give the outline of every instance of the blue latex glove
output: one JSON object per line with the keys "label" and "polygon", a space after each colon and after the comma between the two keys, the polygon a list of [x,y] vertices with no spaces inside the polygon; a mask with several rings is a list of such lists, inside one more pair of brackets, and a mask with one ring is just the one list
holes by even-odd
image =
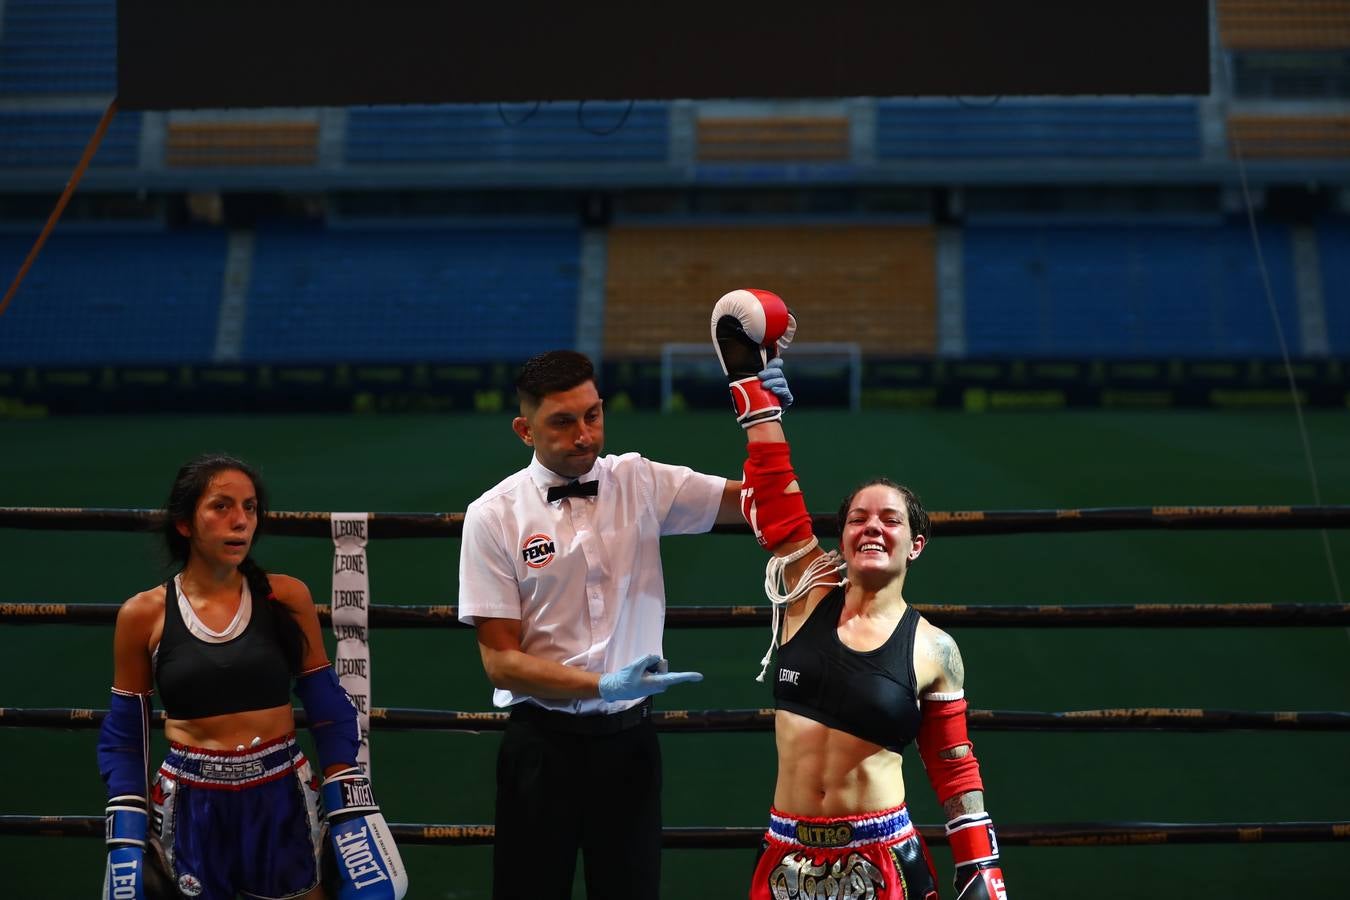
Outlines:
{"label": "blue latex glove", "polygon": [[617,671],[602,675],[599,686],[600,696],[607,701],[616,701],[638,699],[662,692],[672,685],[681,683],[701,681],[703,676],[697,672],[665,672],[665,664],[659,655],[651,654],[640,657]]}
{"label": "blue latex glove", "polygon": [[790,407],[793,402],[793,396],[789,388],[788,382],[782,369],[783,361],[781,357],[776,357],[768,362],[764,369],[758,373],[758,377],[765,388],[776,396],[784,409]]}

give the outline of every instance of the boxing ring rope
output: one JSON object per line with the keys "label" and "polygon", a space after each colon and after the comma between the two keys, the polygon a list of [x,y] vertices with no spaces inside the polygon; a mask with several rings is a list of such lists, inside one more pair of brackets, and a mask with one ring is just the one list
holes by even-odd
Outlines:
{"label": "boxing ring rope", "polygon": [[[1106,626],[1151,627],[1305,627],[1350,625],[1350,604],[1255,603],[1209,604],[960,605],[913,604],[914,608],[938,627],[1083,627]],[[0,624],[62,624],[107,625],[114,623],[120,604],[94,603],[0,602]],[[753,606],[668,606],[665,621],[667,627],[684,628],[768,627],[771,618],[768,608]],[[395,628],[439,627],[468,630],[472,627],[457,620],[458,606],[378,605],[370,609],[370,627]],[[331,610],[328,604],[315,604],[321,624],[331,624]]]}
{"label": "boxing ring rope", "polygon": [[[1154,731],[1205,732],[1242,730],[1257,731],[1350,731],[1350,711],[1243,711],[1210,709],[1137,707],[1052,712],[969,709],[966,721],[973,730],[1002,731]],[[370,709],[371,730],[423,730],[474,733],[505,730],[509,713],[382,707]],[[774,709],[682,710],[653,711],[651,715],[656,730],[663,732],[765,732],[773,730]],[[79,730],[98,728],[106,712],[100,709],[0,707],[0,727],[28,727]],[[162,729],[165,715],[161,709],[153,711],[153,724]],[[304,710],[294,711],[297,727],[307,726]]]}
{"label": "boxing ring rope", "polygon": [[[930,511],[930,521],[942,537],[977,536],[1037,533],[1073,533],[1126,530],[1221,530],[1350,528],[1350,506],[1241,505],[1237,506],[1167,506],[988,511]],[[158,510],[130,509],[31,507],[0,507],[0,528],[20,528],[32,530],[148,531],[162,524]],[[460,537],[464,518],[462,513],[409,514],[368,512],[371,539]],[[275,535],[331,538],[329,512],[274,511],[268,513],[267,532]],[[839,536],[834,514],[815,513],[811,516],[816,534],[823,537]],[[712,534],[749,534],[748,525],[715,525]]]}
{"label": "boxing ring rope", "polygon": [[[1271,530],[1350,528],[1350,506],[1158,506],[1045,510],[933,512],[929,516],[944,537],[1039,533],[1076,533],[1123,530]],[[939,626],[992,627],[1199,627],[1250,626],[1313,627],[1350,625],[1350,604],[1261,603],[1259,604],[917,605],[918,610]],[[972,729],[994,731],[1267,731],[1350,732],[1350,711],[1247,711],[1164,708],[1119,708],[1057,712],[970,710],[967,718]],[[1158,844],[1326,842],[1350,840],[1350,821],[1320,822],[1182,823],[1143,822],[1002,824],[999,841],[1009,846],[1125,846]],[[0,527],[33,530],[147,532],[162,524],[157,510],[29,507],[0,507]],[[369,715],[372,729],[482,733],[505,729],[508,713],[374,707]],[[773,730],[773,709],[673,710],[652,713],[656,729],[666,733],[763,732]],[[119,604],[0,603],[0,624],[112,624]],[[464,514],[369,513],[371,539],[460,537]],[[770,620],[767,607],[743,606],[668,606],[666,626],[688,628],[763,627]],[[103,837],[104,817],[2,815],[0,836]],[[663,846],[687,849],[747,849],[759,846],[763,826],[744,827],[670,827],[663,829]],[[74,730],[97,729],[106,711],[93,708],[0,708],[0,726]],[[447,846],[490,845],[495,833],[492,825],[391,824],[395,837],[402,843]],[[461,627],[455,606],[376,605],[371,608],[370,627]],[[279,536],[331,537],[328,512],[279,512],[269,513],[268,532]],[[838,536],[833,514],[811,515],[818,535]],[[947,843],[942,825],[919,825],[929,844]],[[745,525],[716,526],[715,533],[749,533]],[[321,621],[331,622],[331,608],[317,604]],[[163,726],[164,712],[155,711],[155,726]],[[297,725],[305,725],[304,711],[296,710]]]}
{"label": "boxing ring rope", "polygon": [[[1164,506],[1039,510],[930,512],[930,519],[945,537],[1035,533],[1076,533],[1118,530],[1221,530],[1350,528],[1350,506]],[[938,627],[1076,627],[1125,625],[1135,627],[1296,626],[1350,625],[1350,604],[1153,604],[1008,606],[996,605],[916,605],[917,609]],[[67,507],[0,507],[0,527],[34,530],[139,532],[153,530],[162,523],[158,510]],[[0,624],[106,624],[114,621],[118,604],[55,604],[0,602]],[[412,514],[371,512],[368,519],[371,539],[458,537],[462,531],[463,513]],[[742,605],[723,607],[667,607],[667,627],[762,627],[770,621],[767,607]],[[418,606],[380,605],[371,608],[371,627],[462,626],[453,605]],[[269,513],[268,532],[278,536],[331,537],[329,512],[276,511]],[[833,514],[812,514],[816,534],[838,536]],[[716,525],[714,533],[749,534],[747,525]],[[329,623],[330,609],[325,605],[316,604],[322,622]]]}
{"label": "boxing ring rope", "polygon": [[[1282,843],[1333,842],[1350,839],[1350,821],[1328,822],[1176,823],[1151,822],[999,824],[999,843],[1005,845],[1045,847],[1091,846],[1125,846],[1174,844]],[[101,816],[40,816],[0,815],[0,836],[31,836],[81,838],[104,838],[105,819]],[[495,838],[495,826],[486,824],[389,823],[389,827],[398,843],[443,846],[490,846]],[[763,826],[733,826],[719,828],[663,827],[663,846],[672,849],[757,849],[764,833]],[[947,845],[947,839],[943,825],[916,825],[929,845]]]}

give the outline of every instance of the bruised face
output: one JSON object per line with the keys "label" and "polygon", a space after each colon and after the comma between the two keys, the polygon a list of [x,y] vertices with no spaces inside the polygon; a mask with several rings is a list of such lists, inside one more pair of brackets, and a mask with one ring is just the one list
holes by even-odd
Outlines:
{"label": "bruised face", "polygon": [[841,548],[851,580],[863,579],[871,581],[902,575],[913,560],[919,556],[925,544],[925,537],[912,535],[905,499],[901,492],[889,486],[878,484],[860,489],[850,502],[841,534]]}
{"label": "bruised face", "polygon": [[556,474],[569,478],[576,478],[590,471],[603,448],[603,404],[593,381],[587,381],[571,389],[544,395],[536,406],[526,403],[522,405],[522,414],[513,421],[513,429],[525,444],[533,448],[541,463]]}
{"label": "bruised face", "polygon": [[258,524],[258,502],[253,481],[243,472],[231,469],[219,472],[212,476],[195,509],[192,522],[180,521],[175,524],[178,532],[190,540],[191,555],[222,564],[237,565],[248,555]]}

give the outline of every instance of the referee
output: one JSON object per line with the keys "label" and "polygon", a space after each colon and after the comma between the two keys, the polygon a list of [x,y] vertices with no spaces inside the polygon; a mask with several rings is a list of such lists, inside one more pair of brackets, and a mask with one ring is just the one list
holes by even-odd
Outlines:
{"label": "referee", "polygon": [[534,453],[530,463],[481,495],[466,511],[461,548],[459,618],[474,627],[496,706],[512,710],[498,755],[493,879],[495,900],[570,899],[578,848],[582,851],[588,898],[592,900],[655,900],[659,897],[661,830],[661,758],[648,698],[674,684],[701,680],[697,672],[668,672],[661,653],[665,603],[659,540],[662,535],[707,532],[714,524],[740,521],[739,482],[650,461],[636,453],[602,457],[604,416],[591,361],[573,351],[550,351],[526,362],[516,382],[520,408],[512,429]]}

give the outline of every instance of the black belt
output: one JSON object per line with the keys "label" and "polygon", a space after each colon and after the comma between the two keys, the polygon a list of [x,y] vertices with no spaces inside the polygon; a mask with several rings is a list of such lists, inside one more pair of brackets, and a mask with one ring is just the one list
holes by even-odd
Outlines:
{"label": "black belt", "polygon": [[545,729],[569,734],[606,735],[622,732],[650,721],[651,701],[646,699],[638,705],[616,713],[577,714],[543,708],[527,701],[514,705],[511,709],[510,716],[512,720],[530,723]]}

